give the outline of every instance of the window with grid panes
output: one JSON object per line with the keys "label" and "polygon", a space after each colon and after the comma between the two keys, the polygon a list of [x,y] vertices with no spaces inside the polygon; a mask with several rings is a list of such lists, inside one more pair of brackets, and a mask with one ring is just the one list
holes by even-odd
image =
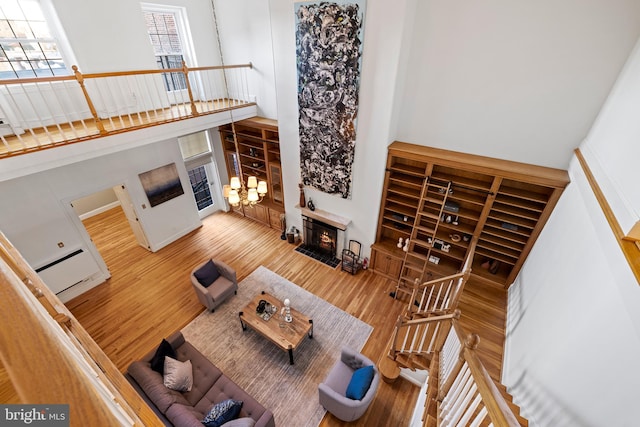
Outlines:
{"label": "window with grid panes", "polygon": [[[144,11],[145,20],[150,40],[154,50],[156,58],[156,62],[159,69],[181,68],[184,59],[183,50],[176,22],[176,16],[173,12]],[[167,91],[183,90],[186,89],[186,82],[184,74],[175,72],[163,74],[165,85]]]}
{"label": "window with grid panes", "polygon": [[64,63],[58,42],[52,32],[38,0],[0,0],[0,79],[48,77],[62,75],[69,75],[70,71]]}

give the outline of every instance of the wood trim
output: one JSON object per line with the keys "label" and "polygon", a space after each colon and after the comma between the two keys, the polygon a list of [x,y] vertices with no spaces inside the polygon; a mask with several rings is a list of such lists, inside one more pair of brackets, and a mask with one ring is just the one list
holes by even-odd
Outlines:
{"label": "wood trim", "polygon": [[351,221],[350,219],[319,209],[312,211],[306,207],[302,208],[298,205],[294,206],[300,209],[302,215],[311,218],[318,220],[335,227],[342,231],[346,230]]}
{"label": "wood trim", "polygon": [[634,241],[627,238],[624,233],[617,219],[595,177],[589,167],[587,162],[579,148],[574,151],[577,158],[596,198],[619,245],[639,285],[640,283],[640,248]]}
{"label": "wood trim", "polygon": [[492,425],[503,427],[519,427],[520,424],[500,391],[478,357],[477,350],[480,340],[478,334],[470,334],[465,337],[462,329],[456,321],[453,321],[453,326],[462,346],[460,353],[462,358],[466,361],[478,390],[482,398],[482,401],[489,414]]}
{"label": "wood trim", "polygon": [[569,181],[568,173],[564,170],[501,159],[424,146],[403,142],[396,141],[389,145],[389,154],[408,158],[412,158],[422,161],[427,157],[426,161],[440,165],[458,167],[468,171],[514,179],[524,179],[529,183],[560,188],[564,188]]}
{"label": "wood trim", "polygon": [[[3,308],[0,312],[0,320],[4,326],[0,330],[0,358],[22,403],[68,403],[70,407],[70,419],[75,420],[102,419],[105,425],[119,425],[120,423],[70,350],[60,338],[60,334],[66,334],[85,356],[97,375],[98,381],[102,383],[113,397],[114,401],[136,426],[160,426],[162,423],[97,344],[58,298],[42,281],[7,238],[0,231],[0,297],[3,302]],[[58,330],[51,320],[55,321],[63,330]],[[25,354],[32,355],[26,359]]]}

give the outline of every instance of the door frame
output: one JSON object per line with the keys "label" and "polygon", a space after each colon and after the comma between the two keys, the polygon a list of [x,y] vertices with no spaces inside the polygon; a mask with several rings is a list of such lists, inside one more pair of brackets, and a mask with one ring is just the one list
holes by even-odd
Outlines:
{"label": "door frame", "polygon": [[[79,216],[72,205],[73,201],[86,197],[92,194],[119,186],[124,186],[126,192],[127,184],[128,183],[124,182],[116,185],[111,185],[63,199],[60,201],[68,218],[78,231],[81,239],[85,245],[88,251],[95,260],[104,276],[105,281],[111,277],[109,269],[107,265]],[[140,226],[144,232],[144,224],[139,220]],[[149,247],[145,249],[151,250]]]}
{"label": "door frame", "polygon": [[[120,184],[112,187],[113,190],[127,219],[129,225],[139,245],[147,250],[151,251],[150,244],[142,223],[141,223],[139,214],[129,192],[126,184]],[[131,218],[135,216],[135,221]]]}
{"label": "door frame", "polygon": [[[208,181],[209,188],[211,195],[213,204],[209,207],[198,211],[199,218],[202,219],[220,210],[226,210],[226,204],[222,192],[222,185],[217,166],[213,153],[209,153],[207,157],[209,161],[207,163],[201,164],[201,162],[193,162],[198,166],[190,166],[188,161],[185,161],[185,169],[189,172],[190,170],[200,166],[204,166]],[[194,202],[197,210],[197,205],[195,201],[195,194],[194,196]]]}

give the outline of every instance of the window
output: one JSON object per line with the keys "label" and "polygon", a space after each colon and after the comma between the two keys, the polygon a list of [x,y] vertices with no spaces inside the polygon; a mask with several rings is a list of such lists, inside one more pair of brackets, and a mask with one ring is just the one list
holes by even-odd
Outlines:
{"label": "window", "polygon": [[187,169],[190,181],[195,198],[198,211],[200,216],[203,217],[210,214],[220,206],[225,206],[218,201],[220,197],[215,190],[213,186],[215,182],[219,182],[217,169],[212,161],[212,151],[208,131],[203,131],[197,133],[186,135],[178,138],[179,147]]}
{"label": "window", "polygon": [[199,166],[188,171],[189,178],[196,201],[198,211],[200,211],[214,204],[212,198],[212,197],[209,185],[209,180],[204,166]]}
{"label": "window", "polygon": [[[159,69],[177,68],[181,68],[184,56],[181,39],[179,35],[177,24],[179,20],[174,12],[144,10],[145,20],[148,32],[156,57],[156,62]],[[183,90],[187,88],[184,74],[180,73],[164,73],[165,86],[168,91]]]}
{"label": "window", "polygon": [[51,30],[38,0],[1,0],[0,5],[0,79],[46,77],[71,74],[64,62],[58,43]]}

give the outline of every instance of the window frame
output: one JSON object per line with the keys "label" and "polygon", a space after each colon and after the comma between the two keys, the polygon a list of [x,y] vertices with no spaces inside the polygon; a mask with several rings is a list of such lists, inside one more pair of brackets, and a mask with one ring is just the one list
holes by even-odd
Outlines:
{"label": "window frame", "polygon": [[[187,18],[186,8],[182,7],[150,3],[140,2],[143,17],[145,12],[170,13],[174,15],[178,34],[182,48],[182,53],[185,63],[190,67],[197,67],[197,62],[195,57],[189,24]],[[158,56],[153,51],[153,47],[150,42],[150,47],[155,58]],[[145,32],[147,29],[145,25]]]}
{"label": "window frame", "polygon": [[[36,0],[32,2],[39,4],[46,23],[51,34],[51,39],[33,39],[36,40],[52,40],[56,45],[62,61],[68,73],[63,75],[73,75],[72,66],[77,64],[77,62],[55,9],[51,0]],[[39,79],[44,79],[56,76],[57,74],[49,76],[44,76],[35,74],[28,76],[19,76],[14,70],[14,76],[8,79],[28,79],[32,78]],[[19,3],[25,0],[17,0]],[[15,40],[21,40],[17,38]]]}

